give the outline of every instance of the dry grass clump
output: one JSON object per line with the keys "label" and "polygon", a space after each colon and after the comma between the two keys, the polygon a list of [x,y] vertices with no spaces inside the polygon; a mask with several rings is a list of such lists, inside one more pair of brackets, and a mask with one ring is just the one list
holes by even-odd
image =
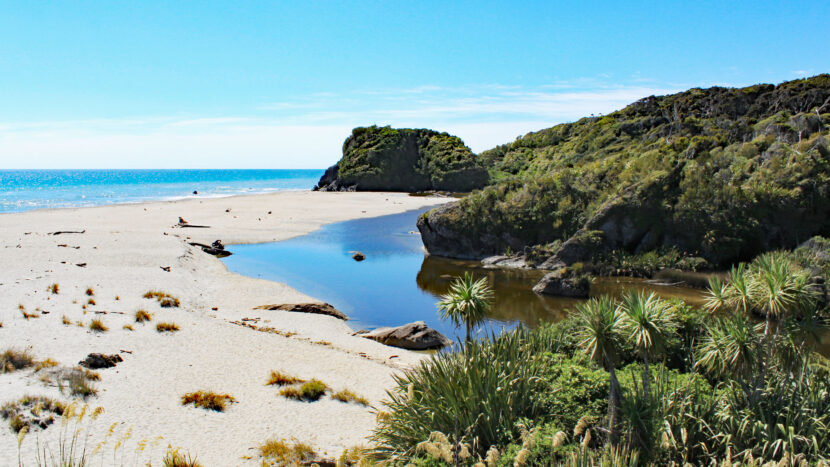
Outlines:
{"label": "dry grass clump", "polygon": [[87,302],[88,305],[94,306],[96,305],[96,301],[92,298],[89,298]]}
{"label": "dry grass clump", "polygon": [[66,388],[72,396],[86,398],[97,394],[97,388],[91,383],[94,381],[100,381],[100,374],[80,367],[75,367],[61,373],[62,378],[57,380],[59,388],[62,394]]}
{"label": "dry grass clump", "polygon": [[122,326],[122,329],[132,331],[134,331],[134,327],[130,324],[126,324]]}
{"label": "dry grass clump", "polygon": [[164,292],[154,290],[150,290],[143,295],[143,298],[150,299],[156,299],[160,304],[160,306],[164,308],[179,307],[180,303],[179,299],[171,295]]}
{"label": "dry grass clump", "polygon": [[311,446],[293,439],[291,441],[271,439],[259,446],[260,455],[263,457],[263,465],[303,465],[315,459],[317,456]]}
{"label": "dry grass clump", "polygon": [[180,330],[180,328],[177,324],[170,322],[161,322],[156,325],[157,332],[175,332]]}
{"label": "dry grass clump", "polygon": [[368,458],[370,449],[363,445],[358,445],[344,450],[338,460],[337,466],[354,466],[361,467],[375,465]]}
{"label": "dry grass clump", "polygon": [[120,297],[121,296],[117,295],[113,298],[117,301],[120,301]]}
{"label": "dry grass clump", "polygon": [[296,387],[288,387],[284,388],[280,391],[280,395],[287,398],[309,402],[318,400],[328,391],[328,386],[320,380],[312,379],[298,388]]}
{"label": "dry grass clump", "polygon": [[58,283],[54,283],[47,287],[47,291],[52,293],[53,294],[59,294],[59,290],[60,288]]}
{"label": "dry grass clump", "polygon": [[182,405],[192,404],[196,407],[222,412],[226,409],[227,404],[236,402],[235,398],[228,394],[218,394],[211,391],[205,391],[201,390],[194,392],[188,393],[182,396]]}
{"label": "dry grass clump", "polygon": [[0,374],[7,373],[27,368],[35,364],[35,360],[32,354],[27,350],[22,351],[10,348],[0,354]]}
{"label": "dry grass clump", "polygon": [[142,323],[144,322],[151,321],[151,315],[146,311],[142,309],[140,309],[136,311],[135,316],[135,322]]}
{"label": "dry grass clump", "polygon": [[16,401],[8,402],[0,408],[0,416],[9,421],[10,428],[15,432],[19,432],[25,428],[29,430],[33,427],[45,428],[54,422],[56,416],[62,416],[67,406],[61,402],[44,396],[25,396]]}
{"label": "dry grass clump", "polygon": [[202,467],[202,464],[198,463],[195,457],[191,457],[190,453],[183,454],[177,449],[168,449],[162,461],[162,465],[165,467]]}
{"label": "dry grass clump", "polygon": [[95,294],[93,289],[91,288],[87,288],[85,292],[86,295],[89,296],[94,296]]}
{"label": "dry grass clump", "polygon": [[105,332],[109,330],[109,328],[105,325],[101,319],[96,318],[91,321],[89,325],[89,329],[95,332]]}
{"label": "dry grass clump", "polygon": [[180,306],[180,302],[178,298],[172,297],[166,297],[160,300],[159,301],[160,307],[165,308],[177,308]]}
{"label": "dry grass clump", "polygon": [[304,383],[307,381],[300,378],[277,371],[272,371],[268,381],[265,385],[275,385],[282,386],[296,384],[300,383]]}
{"label": "dry grass clump", "polygon": [[332,394],[332,398],[339,401],[346,403],[353,402],[365,406],[369,406],[369,401],[365,397],[358,395],[350,390],[345,389]]}
{"label": "dry grass clump", "polygon": [[63,315],[62,318],[62,324],[65,325],[71,325],[72,323],[72,321],[65,315]]}
{"label": "dry grass clump", "polygon": [[51,368],[56,366],[60,363],[50,358],[46,359],[35,363],[34,368],[36,372],[46,368]]}

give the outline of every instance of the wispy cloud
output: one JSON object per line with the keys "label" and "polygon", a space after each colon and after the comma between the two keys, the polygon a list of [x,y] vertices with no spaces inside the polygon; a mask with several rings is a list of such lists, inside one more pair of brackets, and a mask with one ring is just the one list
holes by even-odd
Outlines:
{"label": "wispy cloud", "polygon": [[339,159],[341,143],[354,126],[373,124],[433,128],[457,134],[476,152],[514,139],[517,135],[586,116],[609,113],[643,97],[674,92],[678,87],[659,86],[643,81],[630,85],[609,85],[600,80],[593,79],[571,82],[554,82],[534,88],[493,83],[454,87],[427,85],[404,89],[381,89],[359,90],[344,93],[320,92],[264,104],[245,112],[229,115],[175,115],[64,121],[0,122],[0,152],[14,157],[0,161],[0,167],[281,167],[324,167]]}

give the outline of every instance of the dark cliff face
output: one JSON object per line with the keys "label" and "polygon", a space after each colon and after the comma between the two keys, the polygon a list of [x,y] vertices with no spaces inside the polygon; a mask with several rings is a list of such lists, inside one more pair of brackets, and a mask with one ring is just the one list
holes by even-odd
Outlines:
{"label": "dark cliff face", "polygon": [[813,235],[830,235],[830,131],[830,74],[808,79],[739,89],[718,88],[694,89],[674,95],[647,98],[604,117],[588,118],[533,133],[479,155],[495,179],[501,180],[455,203],[429,212],[418,223],[426,249],[432,254],[463,258],[479,258],[543,245],[561,262],[591,261],[596,254],[619,251],[635,254],[669,248],[688,256],[703,257],[713,266],[724,266],[771,249],[794,247]]}
{"label": "dark cliff face", "polygon": [[336,165],[328,169],[315,188],[322,191],[397,191],[412,192],[436,190],[441,191],[465,192],[485,186],[489,180],[488,171],[480,165],[476,156],[455,136],[424,129],[396,129],[372,126],[365,128],[355,128],[351,136],[343,144],[343,158]]}

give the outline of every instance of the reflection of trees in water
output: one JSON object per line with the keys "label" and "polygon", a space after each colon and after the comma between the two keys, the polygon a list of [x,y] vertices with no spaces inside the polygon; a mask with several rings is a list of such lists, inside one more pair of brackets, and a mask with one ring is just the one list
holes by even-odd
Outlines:
{"label": "reflection of trees in water", "polygon": [[[532,288],[546,272],[537,270],[507,269],[484,269],[479,262],[458,260],[429,256],[425,256],[416,279],[419,288],[437,298],[446,293],[452,281],[466,272],[472,272],[476,277],[487,276],[495,294],[493,306],[487,317],[501,321],[518,321],[532,327],[547,321],[558,321],[568,314],[580,300],[561,297],[542,296],[533,292]],[[700,305],[703,300],[703,290],[682,287],[661,285],[647,280],[622,277],[603,277],[594,279],[591,289],[591,296],[607,294],[617,298],[621,297],[624,292],[632,289],[655,293],[666,298],[675,297],[683,299],[693,305]]]}
{"label": "reflection of trees in water", "polygon": [[479,262],[454,260],[426,255],[416,279],[419,288],[437,298],[446,293],[452,281],[466,272],[472,272],[476,278],[486,276],[494,291],[494,303],[487,318],[507,322],[518,321],[530,326],[535,326],[544,321],[557,321],[564,317],[566,308],[572,308],[578,300],[561,298],[543,297],[532,292],[531,287],[544,275],[544,271],[532,270],[489,269],[481,267]]}

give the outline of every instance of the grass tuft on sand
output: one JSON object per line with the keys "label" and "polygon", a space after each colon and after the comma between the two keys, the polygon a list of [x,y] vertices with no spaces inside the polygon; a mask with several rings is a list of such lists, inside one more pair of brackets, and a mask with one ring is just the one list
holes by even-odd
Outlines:
{"label": "grass tuft on sand", "polygon": [[283,386],[296,384],[300,383],[304,383],[307,381],[300,378],[284,373],[280,371],[272,371],[266,385],[274,385]]}
{"label": "grass tuft on sand", "polygon": [[284,397],[297,400],[310,402],[319,400],[328,391],[328,386],[320,380],[312,379],[298,388],[296,387],[289,387],[283,388],[279,393]]}
{"label": "grass tuft on sand", "polygon": [[339,391],[332,394],[332,398],[339,401],[346,403],[352,402],[360,405],[367,406],[369,405],[369,401],[364,397],[359,395],[348,389],[344,389]]}
{"label": "grass tuft on sand", "polygon": [[0,417],[8,421],[11,428],[16,434],[25,428],[28,431],[35,427],[44,429],[54,422],[56,416],[62,416],[66,408],[65,404],[54,399],[42,396],[33,396],[27,395],[15,401],[11,401],[0,407]]}
{"label": "grass tuft on sand", "polygon": [[198,463],[195,457],[191,457],[190,453],[184,454],[177,449],[168,448],[167,452],[162,460],[163,467],[202,467],[202,464]]}
{"label": "grass tuft on sand", "polygon": [[58,283],[54,283],[47,287],[47,291],[53,294],[59,294],[60,287]]}
{"label": "grass tuft on sand", "polygon": [[109,330],[109,328],[105,325],[101,319],[96,318],[91,321],[89,325],[89,329],[95,332],[105,332]]}
{"label": "grass tuft on sand", "polygon": [[168,322],[161,322],[156,325],[157,332],[176,332],[180,330],[180,327],[176,323]]}
{"label": "grass tuft on sand", "polygon": [[8,373],[27,368],[35,364],[35,360],[32,354],[27,350],[19,350],[10,348],[1,353],[0,354],[0,374],[4,373]]}
{"label": "grass tuft on sand", "polygon": [[182,405],[193,404],[195,407],[222,412],[226,409],[227,404],[236,402],[235,398],[228,394],[220,394],[209,391],[200,390],[183,395],[181,399]]}
{"label": "grass tuft on sand", "polygon": [[152,317],[151,314],[146,311],[142,309],[140,309],[136,311],[135,316],[135,322],[140,323],[151,321]]}
{"label": "grass tuft on sand", "polygon": [[317,457],[311,446],[293,439],[291,441],[271,439],[260,445],[258,449],[263,460],[263,465],[303,465]]}
{"label": "grass tuft on sand", "polygon": [[150,290],[143,295],[143,298],[148,299],[156,299],[159,303],[162,308],[171,308],[176,307],[177,309],[180,305],[180,302],[178,298],[169,294],[165,292],[154,290]]}

